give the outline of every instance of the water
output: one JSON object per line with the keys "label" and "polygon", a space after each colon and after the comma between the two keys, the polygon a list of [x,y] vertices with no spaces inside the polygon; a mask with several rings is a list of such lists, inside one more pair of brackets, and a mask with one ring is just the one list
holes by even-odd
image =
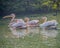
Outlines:
{"label": "water", "polygon": [[41,33],[42,35],[47,37],[50,38],[48,37],[52,38],[55,38],[57,36],[58,32],[57,30],[42,30]]}
{"label": "water", "polygon": [[32,34],[32,35],[40,33],[39,32],[39,28],[37,27],[28,27],[27,29],[23,29],[13,30],[13,28],[8,28],[10,29],[12,34],[16,36],[17,38],[26,36]]}
{"label": "water", "polygon": [[[38,27],[30,27],[28,29],[17,29],[17,31],[15,31],[12,28],[8,28],[8,23],[10,22],[5,20],[5,21],[3,20],[0,21],[0,38],[2,38],[4,42],[4,40],[8,40],[8,41],[5,41],[5,43],[2,44],[4,46],[2,47],[3,48],[3,47],[7,47],[8,48],[9,46],[11,46],[11,48],[15,47],[13,45],[15,45],[18,48],[17,43],[20,42],[18,45],[22,46],[22,42],[24,47],[22,47],[23,48],[26,47],[26,44],[28,44],[28,43],[32,43],[32,45],[30,44],[27,47],[32,46],[32,48],[34,47],[37,47],[37,48],[44,48],[45,47],[45,48],[57,48],[57,45],[58,43],[57,42],[58,41],[58,35],[59,33],[58,33],[58,30],[43,30]],[[12,45],[11,45],[11,41],[13,41]],[[19,39],[18,41],[17,39]],[[36,44],[38,45],[36,46]],[[23,41],[21,42],[21,41]],[[9,42],[7,43],[7,42]],[[10,40],[11,40],[11,41]],[[0,41],[1,42],[1,41]],[[10,42],[9,41],[10,41]],[[5,43],[6,43],[6,44]],[[9,43],[9,44],[8,44]]]}
{"label": "water", "polygon": [[57,37],[58,33],[58,31],[56,30],[44,30],[40,31],[40,33],[42,37],[41,36],[42,40],[42,43],[48,46],[52,47],[56,46],[57,43],[55,38]]}

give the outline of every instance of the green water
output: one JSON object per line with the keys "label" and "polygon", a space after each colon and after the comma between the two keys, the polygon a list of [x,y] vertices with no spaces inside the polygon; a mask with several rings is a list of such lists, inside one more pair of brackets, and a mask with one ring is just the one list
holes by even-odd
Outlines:
{"label": "green water", "polygon": [[[28,34],[27,36],[24,36],[24,38],[21,37],[21,38],[15,38],[15,36],[11,33],[10,29],[8,28],[8,24],[10,20],[9,19],[2,19],[0,20],[0,48],[60,48],[60,30],[48,30],[48,31],[44,31],[38,27],[35,28],[30,28],[30,29],[28,29],[28,32],[33,32],[33,33]],[[19,31],[25,32],[25,29],[20,29]],[[31,19],[34,19],[34,18],[31,18]],[[36,17],[35,18],[36,19]],[[53,18],[54,18],[54,17]],[[50,18],[49,19],[50,19]],[[34,33],[35,32],[35,33]]]}

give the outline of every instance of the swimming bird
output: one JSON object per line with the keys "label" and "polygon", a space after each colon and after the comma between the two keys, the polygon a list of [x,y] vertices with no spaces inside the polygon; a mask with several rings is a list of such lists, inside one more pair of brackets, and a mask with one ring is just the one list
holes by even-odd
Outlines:
{"label": "swimming bird", "polygon": [[7,16],[2,17],[5,18],[11,18],[11,20],[8,26],[14,28],[15,29],[19,27],[20,28],[26,28],[26,24],[23,19],[15,19],[15,14],[11,14]]}
{"label": "swimming bird", "polygon": [[39,20],[31,20],[27,17],[24,19],[26,23],[29,27],[34,27],[38,26]]}
{"label": "swimming bird", "polygon": [[47,21],[47,17],[45,17],[41,18],[45,21],[41,24],[40,25],[41,28],[46,29],[56,29],[57,27],[58,22],[55,20],[53,20]]}

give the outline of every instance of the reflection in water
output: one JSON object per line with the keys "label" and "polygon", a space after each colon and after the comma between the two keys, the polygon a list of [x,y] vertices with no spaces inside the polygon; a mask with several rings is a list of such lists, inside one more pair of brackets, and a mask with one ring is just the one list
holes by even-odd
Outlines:
{"label": "reflection in water", "polygon": [[10,29],[12,34],[16,36],[17,38],[25,36],[27,34],[25,32],[27,31],[23,30],[19,30],[21,31],[17,30],[13,30],[13,28],[8,28]]}
{"label": "reflection in water", "polygon": [[34,27],[36,28],[32,27],[30,28],[24,29],[14,30],[11,28],[9,28],[14,36],[15,35],[16,35],[21,37],[31,33],[34,34],[41,32],[40,33],[41,35],[46,38],[50,38],[48,37],[55,38],[56,37],[58,32],[56,31],[58,30],[41,30],[43,31],[40,30],[39,32],[39,27]]}
{"label": "reflection in water", "polygon": [[17,38],[27,36],[25,35],[30,35],[30,34],[34,35],[38,35],[39,33],[39,35],[38,39],[40,37],[39,41],[41,41],[41,43],[44,47],[44,44],[46,46],[55,47],[56,45],[56,39],[55,39],[58,33],[57,30],[40,30],[39,27],[34,27],[36,28],[31,27],[33,28],[24,29],[20,29],[16,31],[17,30],[14,31],[11,27],[10,30],[11,30],[13,35],[17,36]]}
{"label": "reflection in water", "polygon": [[56,31],[58,30],[42,30],[40,34],[42,34],[43,36],[50,37],[54,37],[52,38],[56,37],[58,32]]}
{"label": "reflection in water", "polygon": [[39,33],[39,31],[38,27],[35,28],[33,27],[25,29],[13,30],[13,28],[8,28],[11,30],[12,34],[16,36],[17,38],[27,36],[25,35],[34,34],[32,35]]}
{"label": "reflection in water", "polygon": [[40,34],[42,39],[42,43],[48,46],[54,46],[52,47],[56,46],[56,39],[55,39],[58,33],[57,30],[43,30],[39,32],[41,33]]}

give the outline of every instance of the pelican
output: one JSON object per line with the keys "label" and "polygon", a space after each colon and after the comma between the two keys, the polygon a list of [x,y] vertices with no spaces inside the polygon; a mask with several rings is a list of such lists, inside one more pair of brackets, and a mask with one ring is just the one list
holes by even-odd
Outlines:
{"label": "pelican", "polygon": [[12,18],[8,26],[14,28],[15,29],[19,27],[20,28],[26,28],[26,24],[23,19],[15,19],[15,14],[12,14],[10,15],[2,17],[5,18],[11,17]]}
{"label": "pelican", "polygon": [[55,20],[53,20],[47,21],[47,17],[45,17],[41,18],[45,21],[41,24],[40,25],[41,28],[48,29],[56,29],[58,22]]}
{"label": "pelican", "polygon": [[29,27],[34,27],[38,26],[39,20],[31,20],[27,17],[24,19],[26,23]]}

